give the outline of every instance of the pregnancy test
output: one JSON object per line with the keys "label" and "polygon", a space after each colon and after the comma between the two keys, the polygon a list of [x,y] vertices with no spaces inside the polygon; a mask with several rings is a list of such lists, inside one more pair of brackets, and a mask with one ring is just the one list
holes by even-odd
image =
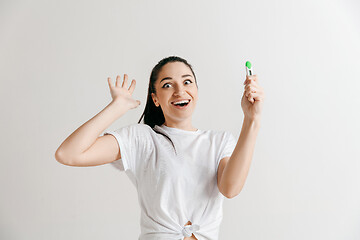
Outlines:
{"label": "pregnancy test", "polygon": [[251,65],[250,61],[247,61],[245,65],[246,67],[246,74],[249,76],[254,75],[251,73],[253,73],[252,69],[252,65]]}
{"label": "pregnancy test", "polygon": [[[247,61],[245,65],[246,67],[246,72],[247,76],[249,76],[253,75],[252,66],[250,61]],[[255,101],[254,97],[252,100],[254,101],[252,103],[251,101],[252,105]],[[246,81],[247,80],[245,80],[244,85]]]}
{"label": "pregnancy test", "polygon": [[[251,62],[250,61],[246,61],[245,67],[246,69],[246,75],[249,76],[253,75],[252,72],[253,74]],[[246,79],[243,84],[245,85]]]}

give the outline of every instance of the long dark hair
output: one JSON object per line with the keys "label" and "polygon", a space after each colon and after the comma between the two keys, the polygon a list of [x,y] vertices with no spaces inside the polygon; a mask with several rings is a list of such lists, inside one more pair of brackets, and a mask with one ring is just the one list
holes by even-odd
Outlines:
{"label": "long dark hair", "polygon": [[[164,58],[158,62],[152,70],[149,81],[148,92],[147,99],[144,111],[139,120],[138,123],[140,123],[144,116],[144,124],[149,125],[155,132],[154,126],[156,125],[160,126],[165,122],[165,118],[161,107],[156,107],[152,99],[151,93],[156,94],[155,83],[163,66],[168,63],[173,62],[182,62],[188,66],[192,72],[195,79],[196,86],[198,87],[195,74],[191,65],[184,59],[180,57],[176,56],[171,56]],[[170,138],[166,136],[171,142],[174,145]],[[165,136],[164,134],[160,133],[161,134]]]}

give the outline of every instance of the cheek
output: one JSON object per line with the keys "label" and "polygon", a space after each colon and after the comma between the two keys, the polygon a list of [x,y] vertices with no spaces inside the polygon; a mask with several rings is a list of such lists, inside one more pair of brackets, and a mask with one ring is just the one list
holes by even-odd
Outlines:
{"label": "cheek", "polygon": [[168,92],[160,91],[159,90],[158,97],[158,101],[162,103],[167,103],[169,100],[170,94]]}

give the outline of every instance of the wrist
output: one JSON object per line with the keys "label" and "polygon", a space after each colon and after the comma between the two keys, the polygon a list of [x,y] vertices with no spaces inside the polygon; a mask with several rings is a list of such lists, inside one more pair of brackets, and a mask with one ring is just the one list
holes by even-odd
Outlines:
{"label": "wrist", "polygon": [[244,120],[244,124],[245,124],[253,126],[260,127],[261,122],[260,117],[254,118],[246,117],[245,115]]}
{"label": "wrist", "polygon": [[128,108],[124,103],[125,102],[120,101],[116,100],[118,101],[111,101],[108,105],[107,107],[111,108],[112,110],[113,111],[121,115],[125,114],[129,109]]}

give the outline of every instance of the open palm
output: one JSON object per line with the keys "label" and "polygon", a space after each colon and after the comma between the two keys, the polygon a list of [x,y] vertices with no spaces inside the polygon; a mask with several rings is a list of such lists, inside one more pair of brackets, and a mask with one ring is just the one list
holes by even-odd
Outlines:
{"label": "open palm", "polygon": [[136,84],[136,80],[134,79],[133,79],[129,88],[128,87],[128,75],[124,73],[124,79],[121,85],[120,83],[122,78],[118,75],[116,79],[115,86],[113,85],[110,77],[108,77],[108,82],[110,90],[111,95],[113,100],[113,102],[121,102],[130,109],[135,108],[139,106],[141,102],[138,100],[133,99],[132,94],[135,88]]}

